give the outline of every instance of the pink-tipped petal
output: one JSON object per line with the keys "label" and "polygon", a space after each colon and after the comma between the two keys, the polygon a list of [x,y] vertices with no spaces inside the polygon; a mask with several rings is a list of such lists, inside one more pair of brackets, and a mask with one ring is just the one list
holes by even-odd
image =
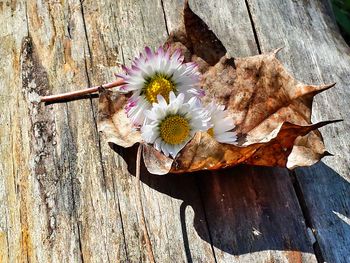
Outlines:
{"label": "pink-tipped petal", "polygon": [[172,59],[176,60],[180,60],[179,59],[181,55],[181,53],[180,49],[176,49],[172,56]]}
{"label": "pink-tipped petal", "polygon": [[131,69],[135,71],[140,70],[140,69],[137,65],[133,65]]}
{"label": "pink-tipped petal", "polygon": [[157,55],[162,56],[164,55],[164,51],[163,47],[160,46],[157,50],[156,53]]}
{"label": "pink-tipped petal", "polygon": [[114,73],[115,77],[118,78],[126,79],[127,78],[125,74]]}
{"label": "pink-tipped petal", "polygon": [[147,46],[145,48],[145,52],[147,56],[148,57],[152,57],[153,55],[153,53],[151,49]]}
{"label": "pink-tipped petal", "polygon": [[130,69],[128,68],[124,65],[121,66],[122,70],[124,70],[128,75],[130,71]]}
{"label": "pink-tipped petal", "polygon": [[126,91],[127,89],[127,85],[121,85],[123,86],[119,86],[119,90]]}

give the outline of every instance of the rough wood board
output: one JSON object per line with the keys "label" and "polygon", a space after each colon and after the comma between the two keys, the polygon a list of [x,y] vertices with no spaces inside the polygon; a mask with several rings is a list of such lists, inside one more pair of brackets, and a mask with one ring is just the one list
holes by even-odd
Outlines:
{"label": "rough wood board", "polygon": [[[132,2],[117,3],[113,1],[99,5],[86,1],[83,7],[79,1],[62,3],[55,2],[17,2],[18,14],[8,6],[6,15],[14,17],[13,24],[23,20],[17,43],[8,42],[8,49],[4,50],[5,64],[10,68],[3,74],[14,75],[2,88],[2,94],[10,94],[15,96],[3,98],[2,109],[5,113],[3,134],[11,138],[4,137],[5,144],[1,144],[1,154],[6,164],[1,173],[2,206],[1,223],[1,247],[2,259],[9,262],[35,261],[55,262],[68,261],[105,262],[109,261],[138,262],[146,260],[135,201],[135,178],[127,171],[125,161],[104,144],[101,151],[95,120],[95,106],[90,98],[67,103],[47,106],[35,104],[38,94],[58,93],[87,86],[94,82],[100,83],[113,78],[117,63],[125,57],[130,59],[146,44],[155,45],[166,35],[162,13],[159,3],[154,3],[154,7],[160,20],[146,26],[153,29],[146,36],[143,16],[149,16],[138,11],[148,9],[140,3]],[[200,238],[192,227],[193,213],[189,208],[182,213],[184,220],[180,220],[179,208],[183,200],[177,200],[146,187],[145,200],[149,199],[156,217],[149,219],[152,232],[158,234],[152,236],[158,261],[165,262],[186,257],[181,229],[185,227],[190,241],[188,247],[198,261],[213,260],[211,245]],[[188,181],[189,190],[183,194],[194,203],[200,204],[199,194],[192,190],[193,178]],[[6,57],[11,51],[18,52],[17,56]],[[161,35],[155,25],[163,24]],[[125,23],[120,31],[114,26]],[[131,31],[129,24],[137,22]],[[12,30],[3,34],[13,35]],[[201,224],[205,230],[205,219]],[[109,18],[120,19],[111,22]],[[202,212],[199,207],[197,217]],[[104,13],[109,16],[100,16]]]}
{"label": "rough wood board", "polygon": [[[201,174],[198,179],[199,186],[202,196],[212,242],[217,262],[262,262],[267,261],[290,262],[296,261],[309,262],[315,262],[314,252],[306,236],[304,221],[294,193],[293,187],[287,173],[281,169],[250,167],[248,168],[236,168],[215,173]],[[190,1],[192,8],[214,31],[228,48],[230,56],[245,56],[259,53],[256,44],[252,47],[250,43],[255,42],[247,10],[244,2],[212,1]],[[176,9],[167,0],[164,4],[169,29],[172,30],[178,18],[171,15],[171,10]],[[276,196],[272,197],[270,189],[278,189],[282,191],[276,191]],[[219,9],[220,16],[215,15],[215,9]],[[269,211],[273,215],[280,215],[276,217],[269,217]],[[291,230],[290,226],[295,226],[296,231]],[[251,191],[258,191],[257,196]],[[272,200],[278,200],[277,204]],[[277,230],[278,225],[282,227]]]}
{"label": "rough wood board", "polygon": [[314,230],[316,238],[319,244],[324,260],[328,262],[350,262],[350,171],[349,167],[350,155],[349,151],[350,145],[350,126],[349,122],[350,116],[348,108],[350,100],[349,86],[350,82],[350,49],[342,38],[333,20],[328,1],[258,1],[248,0],[261,50],[265,51],[270,50],[278,46],[285,46],[279,57],[298,79],[308,83],[329,83],[336,82],[336,88],[316,96],[314,103],[313,120],[318,121],[329,119],[344,119],[344,122],[322,128],[326,146],[335,157],[325,158],[324,162],[306,169],[297,169],[296,174],[298,183],[305,202],[304,206],[308,222]]}
{"label": "rough wood board", "polygon": [[[0,163],[0,260],[6,262],[59,262],[63,261],[78,262],[139,262],[147,260],[136,207],[134,168],[125,166],[135,161],[135,156],[122,149],[111,150],[98,135],[95,122],[96,101],[91,98],[47,106],[35,104],[37,95],[63,92],[112,80],[118,62],[128,63],[145,45],[158,46],[175,25],[182,7],[182,1],[83,1],[66,1],[14,1],[2,5],[1,19],[7,26],[1,26],[1,43],[0,52],[2,59],[1,82],[1,147],[0,156],[5,162]],[[289,262],[316,262],[311,244],[307,238],[305,223],[290,180],[285,170],[242,167],[213,174],[205,173],[192,176],[152,176],[143,171],[143,196],[147,221],[156,258],[160,262],[264,262],[268,261]],[[193,8],[217,33],[233,56],[257,54],[257,50],[245,3],[221,1],[190,1]]]}
{"label": "rough wood board", "polygon": [[[198,208],[196,216],[204,218],[199,195],[195,188],[194,179],[190,178],[184,182],[179,179],[158,182],[157,177],[150,177],[143,175],[142,180],[146,182],[143,198],[147,223],[156,259],[159,262],[186,261],[186,253],[193,253],[195,261],[214,261],[210,243],[203,242],[192,226],[194,214],[193,210],[187,209],[180,213],[181,205],[184,199],[189,200]],[[120,49],[121,61],[129,65],[131,59],[141,51],[145,45],[158,46],[167,36],[166,28],[160,1],[151,1],[144,3],[137,1],[121,1],[117,3],[113,1],[106,1],[102,4],[85,1],[84,6],[84,14],[86,21],[87,35],[91,46],[98,45],[100,39],[104,37],[106,42],[110,39],[114,39]],[[123,221],[123,226],[128,260],[133,262],[148,261],[144,245],[144,239],[140,230],[140,224],[139,215],[135,205],[136,196],[135,179],[126,169],[126,162],[113,151],[102,141],[102,156],[104,163],[105,174],[113,176],[119,190],[118,197],[120,204],[120,211]],[[103,64],[103,59],[108,58],[108,54],[97,48],[91,50],[92,76],[91,81],[95,84],[103,82],[107,79],[103,74],[103,69],[99,71],[94,70],[98,64]],[[134,174],[135,151],[131,153],[120,149],[116,149],[117,153],[124,157],[129,165],[129,170]],[[99,28],[104,28],[103,24],[116,27],[109,32],[100,32]],[[184,197],[173,198],[162,193],[172,191]],[[208,236],[205,222],[202,218],[200,225],[203,230],[204,235]],[[191,242],[185,243],[182,229],[187,228],[187,237]],[[115,165],[115,158],[118,158],[122,170]],[[101,14],[111,14],[101,18]],[[187,186],[182,188],[181,182]]]}
{"label": "rough wood board", "polygon": [[[112,200],[107,200],[108,194],[102,184],[102,172],[99,156],[98,139],[90,101],[86,100],[46,107],[34,102],[38,94],[55,93],[87,85],[85,66],[85,55],[88,49],[85,41],[84,26],[79,2],[61,5],[56,2],[40,2],[24,1],[16,6],[22,11],[17,18],[18,22],[29,17],[22,26],[27,34],[21,38],[19,48],[15,47],[18,55],[11,64],[20,71],[19,80],[23,83],[7,86],[18,98],[18,103],[23,107],[18,107],[16,101],[9,101],[10,108],[5,103],[3,106],[16,113],[12,120],[24,123],[14,127],[11,134],[19,148],[11,150],[20,161],[15,160],[12,166],[19,171],[17,175],[5,172],[4,176],[14,179],[19,209],[12,217],[20,219],[21,223],[17,224],[9,217],[7,229],[21,227],[20,233],[8,236],[10,243],[7,257],[9,262],[36,261],[56,262],[61,261],[79,262],[88,257],[91,249],[96,249],[95,259],[105,259],[114,254],[123,257],[123,245],[120,230],[120,217]],[[106,247],[111,239],[118,240],[113,250]],[[73,36],[67,25],[73,24],[77,33]],[[1,151],[7,156],[11,151]],[[19,244],[15,241],[17,237],[21,240]],[[103,226],[97,227],[101,221]]]}
{"label": "rough wood board", "polygon": [[[25,10],[23,3],[16,6],[2,6],[0,14],[0,19],[2,25],[0,28],[0,37],[1,41],[0,50],[0,80],[0,105],[1,109],[0,120],[0,156],[1,160],[0,165],[0,261],[5,262],[9,261],[8,253],[11,253],[11,259],[24,260],[26,259],[21,254],[21,250],[27,227],[23,221],[24,212],[20,218],[20,211],[22,211],[20,204],[23,196],[18,190],[21,177],[28,177],[28,163],[29,141],[26,132],[28,129],[28,117],[26,107],[22,101],[20,63],[21,41],[27,35],[27,31],[25,18]],[[13,107],[6,107],[7,102],[12,102]],[[8,26],[4,26],[2,21],[7,21]],[[23,134],[21,134],[20,127],[23,127]],[[14,30],[18,34],[13,34]]]}

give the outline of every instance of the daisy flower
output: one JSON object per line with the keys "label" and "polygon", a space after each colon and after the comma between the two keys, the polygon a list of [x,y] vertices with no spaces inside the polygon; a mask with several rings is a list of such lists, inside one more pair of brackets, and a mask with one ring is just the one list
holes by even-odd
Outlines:
{"label": "daisy flower", "polygon": [[220,143],[235,144],[237,139],[236,133],[232,131],[235,127],[234,123],[232,118],[228,116],[227,112],[224,105],[218,105],[212,102],[206,107],[207,113],[210,117],[210,125],[212,127],[208,129],[207,132],[210,135]]}
{"label": "daisy flower", "polygon": [[203,110],[200,106],[199,99],[195,97],[191,98],[188,102],[185,102],[185,95],[181,92],[177,97],[172,90],[169,95],[169,103],[160,95],[157,96],[158,103],[153,103],[152,109],[145,112],[146,119],[141,129],[141,135],[145,142],[152,144],[158,151],[162,151],[167,156],[171,155],[174,159],[179,152],[191,139],[197,131],[206,131],[208,128],[208,122],[210,118],[206,115],[202,114]]}
{"label": "daisy flower", "polygon": [[121,87],[121,91],[132,92],[132,95],[128,101],[126,108],[127,114],[135,125],[142,125],[145,117],[143,112],[150,109],[152,104],[158,102],[158,95],[162,96],[169,103],[169,93],[173,91],[176,95],[183,92],[186,101],[195,96],[204,96],[203,90],[198,87],[200,74],[195,63],[183,63],[184,58],[179,50],[175,51],[170,57],[169,50],[165,50],[161,47],[154,53],[149,47],[145,47],[145,54],[140,54],[140,56],[133,61],[131,68],[123,67],[126,75],[117,75],[123,79],[126,84]]}

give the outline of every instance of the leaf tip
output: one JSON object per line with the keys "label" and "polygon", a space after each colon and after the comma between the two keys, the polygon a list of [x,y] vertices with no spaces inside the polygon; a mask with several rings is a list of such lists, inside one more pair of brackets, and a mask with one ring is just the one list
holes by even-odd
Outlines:
{"label": "leaf tip", "polygon": [[333,156],[335,155],[327,151],[326,150],[323,154],[323,157],[328,156]]}
{"label": "leaf tip", "polygon": [[282,50],[285,46],[282,46],[278,48],[271,52],[275,55],[277,55],[278,52]]}
{"label": "leaf tip", "polygon": [[324,91],[333,87],[337,84],[336,83],[335,81],[334,83],[322,85],[320,87],[322,91]]}
{"label": "leaf tip", "polygon": [[344,120],[342,119],[335,119],[337,120],[332,120],[319,122],[313,125],[312,124],[313,128],[317,129],[320,128],[329,124],[341,122]]}

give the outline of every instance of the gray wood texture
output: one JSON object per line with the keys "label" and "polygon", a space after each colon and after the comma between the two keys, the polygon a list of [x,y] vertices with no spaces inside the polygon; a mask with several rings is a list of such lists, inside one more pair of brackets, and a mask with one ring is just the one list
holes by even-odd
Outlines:
{"label": "gray wood texture", "polygon": [[279,46],[284,46],[284,50],[280,53],[279,58],[299,80],[309,83],[337,83],[336,88],[317,95],[314,101],[313,120],[318,121],[329,119],[341,119],[345,121],[321,129],[324,136],[326,147],[336,156],[327,158],[322,162],[309,168],[295,170],[298,190],[302,196],[304,209],[308,224],[314,231],[325,262],[350,262],[350,171],[349,167],[350,153],[350,126],[349,121],[350,113],[347,109],[350,101],[350,49],[340,35],[333,20],[328,1],[248,1],[261,51],[267,51]]}
{"label": "gray wood texture", "polygon": [[[148,262],[145,244],[136,203],[135,149],[127,150],[108,146],[98,134],[96,126],[97,101],[92,95],[80,100],[46,106],[38,103],[38,95],[54,94],[100,84],[114,79],[113,73],[120,71],[118,63],[128,64],[145,46],[157,47],[179,23],[183,2],[166,0],[70,1],[19,0],[0,2],[0,159],[0,262]],[[232,56],[247,56],[285,46],[279,57],[284,64],[301,81],[318,84],[337,81],[337,88],[316,97],[314,109],[314,121],[340,117],[347,121],[323,129],[327,146],[336,156],[308,169],[299,169],[290,175],[287,170],[244,166],[222,171],[180,175],[154,176],[142,169],[142,195],[146,219],[156,262],[316,262],[324,259],[328,262],[349,262],[350,241],[349,210],[349,131],[347,103],[350,95],[348,90],[350,62],[349,49],[341,38],[333,22],[327,5],[321,1],[212,1],[194,0],[189,5],[216,33]]]}

